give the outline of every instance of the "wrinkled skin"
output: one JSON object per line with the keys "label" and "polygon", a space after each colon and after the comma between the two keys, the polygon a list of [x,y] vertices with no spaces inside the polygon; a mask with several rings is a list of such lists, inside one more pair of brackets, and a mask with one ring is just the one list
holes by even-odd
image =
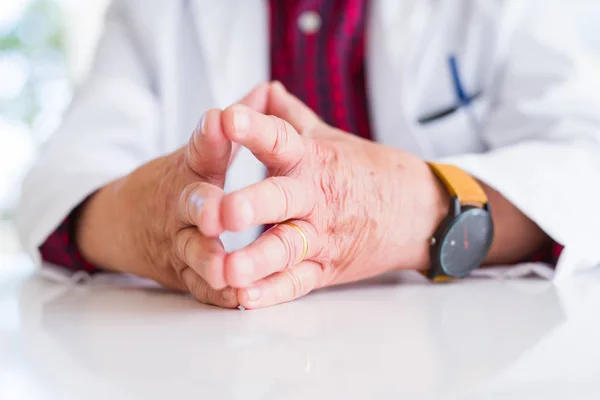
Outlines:
{"label": "wrinkled skin", "polygon": [[[221,241],[216,237],[208,237],[199,232],[198,225],[214,223],[209,219],[218,217],[207,214],[200,215],[197,211],[204,207],[216,207],[224,195],[223,188],[227,169],[237,147],[226,138],[221,128],[222,110],[212,110],[205,114],[187,145],[170,154],[148,162],[124,177],[100,189],[85,205],[79,218],[76,239],[84,257],[92,263],[109,270],[129,273],[152,279],[167,287],[188,292],[204,303],[233,308],[239,306],[235,290],[227,286],[221,269],[226,255]],[[270,85],[264,84],[257,87],[239,103],[259,112],[265,112]]]}
{"label": "wrinkled skin", "polygon": [[[221,115],[221,126],[227,139],[246,147],[267,166],[269,177],[264,181],[225,196],[217,201],[207,201],[197,217],[200,229],[206,237],[216,237],[224,231],[241,231],[255,225],[290,221],[304,231],[308,241],[308,252],[304,260],[300,260],[303,250],[302,236],[290,225],[276,225],[247,247],[224,257],[222,264],[212,264],[214,276],[223,277],[227,285],[238,289],[237,300],[247,308],[260,308],[292,300],[318,288],[365,279],[395,269],[425,269],[429,263],[429,239],[447,211],[448,203],[447,195],[424,161],[408,153],[367,141],[336,129],[322,122],[311,110],[277,83],[271,86],[266,115],[239,104],[224,110]],[[223,282],[204,276],[209,284],[218,287]]]}

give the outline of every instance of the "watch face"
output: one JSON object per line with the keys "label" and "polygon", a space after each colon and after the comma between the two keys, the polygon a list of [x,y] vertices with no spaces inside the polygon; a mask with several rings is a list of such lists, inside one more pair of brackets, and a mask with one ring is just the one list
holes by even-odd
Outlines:
{"label": "watch face", "polygon": [[480,266],[487,254],[493,238],[493,226],[489,212],[483,209],[477,208],[470,208],[459,215],[454,222],[443,239],[440,250],[440,260],[442,268],[448,276],[458,277],[462,277],[466,275],[474,269]]}

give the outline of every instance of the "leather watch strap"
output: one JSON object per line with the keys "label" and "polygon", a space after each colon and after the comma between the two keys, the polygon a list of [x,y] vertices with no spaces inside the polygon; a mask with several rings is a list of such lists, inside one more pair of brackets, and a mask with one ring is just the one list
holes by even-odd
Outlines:
{"label": "leather watch strap", "polygon": [[427,163],[430,167],[447,188],[451,196],[456,196],[461,204],[472,204],[485,205],[488,201],[487,195],[479,183],[469,174],[457,167],[451,165],[434,163]]}

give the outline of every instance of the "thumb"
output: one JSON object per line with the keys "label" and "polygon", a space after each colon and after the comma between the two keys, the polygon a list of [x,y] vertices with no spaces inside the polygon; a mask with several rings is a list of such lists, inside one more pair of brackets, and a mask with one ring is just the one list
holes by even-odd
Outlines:
{"label": "thumb", "polygon": [[226,174],[232,150],[232,145],[230,141],[226,139],[222,131],[221,124],[221,117],[222,111],[218,109],[211,109],[202,116],[190,139],[185,156],[186,165],[190,169],[204,181],[223,188]]}
{"label": "thumb", "polygon": [[[186,162],[188,167],[205,181],[220,187],[224,186],[225,177],[228,167],[240,145],[234,145],[225,137],[221,124],[221,118],[222,110],[213,109],[206,112],[201,118],[191,137],[187,147]],[[269,91],[269,85],[265,83],[254,88],[248,95],[241,99],[240,103],[246,105],[259,112],[266,113]]]}
{"label": "thumb", "polygon": [[305,104],[295,96],[288,92],[280,82],[276,81],[270,87],[267,113],[280,118],[288,122],[299,133],[304,136],[313,136],[317,127],[322,124],[322,120]]}

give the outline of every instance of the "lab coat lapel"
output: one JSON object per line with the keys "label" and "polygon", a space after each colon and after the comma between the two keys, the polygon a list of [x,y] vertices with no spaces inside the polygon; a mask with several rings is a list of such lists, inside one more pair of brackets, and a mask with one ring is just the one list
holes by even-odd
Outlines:
{"label": "lab coat lapel", "polygon": [[223,108],[238,100],[251,90],[253,86],[269,79],[269,60],[268,21],[267,8],[264,0],[247,0],[243,1],[233,0],[188,0],[194,15],[194,20],[201,50],[208,75],[209,88],[216,106]]}
{"label": "lab coat lapel", "polygon": [[431,10],[430,2],[419,0],[398,1],[394,0],[372,0],[369,14],[368,29],[367,72],[369,103],[374,136],[377,141],[389,146],[402,149],[425,158],[430,157],[433,153],[430,145],[426,139],[418,136],[414,117],[416,113],[413,93],[418,90],[415,79],[419,72],[414,70],[419,66],[418,60],[423,56],[423,50],[418,47],[422,35],[426,34],[426,20]]}

